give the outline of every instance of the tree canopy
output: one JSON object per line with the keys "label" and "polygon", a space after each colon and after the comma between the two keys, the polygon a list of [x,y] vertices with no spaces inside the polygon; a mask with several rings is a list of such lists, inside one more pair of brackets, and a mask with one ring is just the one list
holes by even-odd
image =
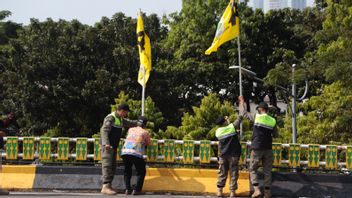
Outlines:
{"label": "tree canopy", "polygon": [[[111,105],[115,105],[122,101],[128,102],[134,109],[130,116],[135,119],[140,112],[141,87],[137,82],[139,63],[136,33],[136,19],[117,13],[110,18],[104,17],[93,26],[83,24],[76,20],[69,21],[48,19],[43,22],[33,18],[28,26],[5,20],[12,12],[0,10],[0,111],[15,111],[22,129],[22,135],[41,135],[50,129],[55,129],[60,136],[91,136],[99,131],[103,119],[111,110]],[[352,5],[350,1],[319,0],[316,7],[303,10],[288,9],[274,10],[264,13],[260,10],[253,10],[244,3],[239,4],[242,66],[255,72],[257,77],[264,79],[264,83],[258,82],[250,75],[243,73],[244,95],[247,101],[260,102],[268,93],[271,97],[271,104],[276,105],[276,99],[291,97],[287,93],[278,91],[277,84],[288,89],[293,81],[299,86],[307,80],[309,85],[309,101],[299,106],[302,116],[298,118],[299,142],[324,142],[333,141],[348,142],[349,117],[352,111],[349,105],[352,67],[351,61]],[[213,139],[214,119],[220,114],[227,114],[235,118],[234,104],[238,95],[238,71],[229,69],[229,65],[238,65],[237,46],[235,39],[221,46],[216,53],[207,56],[203,53],[210,46],[216,31],[217,25],[228,0],[183,0],[182,10],[160,18],[153,13],[144,17],[145,30],[151,40],[152,50],[152,71],[147,86],[146,112],[151,121],[149,128],[156,138],[196,139],[203,138]],[[289,118],[282,117],[285,121],[280,128],[281,140],[289,143],[290,129]],[[297,64],[295,76],[291,75],[291,64]],[[246,130],[250,130],[250,126],[246,123]]]}

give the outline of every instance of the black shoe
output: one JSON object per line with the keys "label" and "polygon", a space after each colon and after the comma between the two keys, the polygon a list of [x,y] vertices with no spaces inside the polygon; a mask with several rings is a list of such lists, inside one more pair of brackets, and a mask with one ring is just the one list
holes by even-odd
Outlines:
{"label": "black shoe", "polygon": [[126,189],[125,191],[125,195],[130,195],[132,192],[132,190],[130,189]]}
{"label": "black shoe", "polygon": [[133,190],[132,193],[132,195],[141,195],[143,193],[141,191]]}

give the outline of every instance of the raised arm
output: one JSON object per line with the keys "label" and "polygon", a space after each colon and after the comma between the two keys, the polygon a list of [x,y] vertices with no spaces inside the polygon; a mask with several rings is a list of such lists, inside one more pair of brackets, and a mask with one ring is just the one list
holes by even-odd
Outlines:
{"label": "raised arm", "polygon": [[243,96],[239,96],[238,98],[239,104],[239,108],[238,106],[239,111],[239,115],[243,117],[248,119],[253,122],[254,120],[254,115],[252,113],[248,112],[247,108],[247,104],[245,103],[244,98]]}

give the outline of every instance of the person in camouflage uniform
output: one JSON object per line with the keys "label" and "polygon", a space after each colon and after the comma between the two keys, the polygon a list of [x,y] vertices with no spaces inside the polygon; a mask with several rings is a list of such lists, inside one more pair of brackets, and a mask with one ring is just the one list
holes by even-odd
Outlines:
{"label": "person in camouflage uniform", "polygon": [[245,112],[244,116],[250,120],[254,122],[253,127],[253,132],[251,144],[250,165],[250,178],[254,188],[254,193],[252,194],[252,198],[262,197],[262,193],[259,186],[258,177],[258,170],[260,162],[262,163],[264,176],[264,198],[271,198],[272,172],[273,155],[272,152],[272,138],[277,137],[276,124],[276,119],[268,114],[269,107],[267,103],[263,102],[259,103],[257,107],[258,112],[254,117],[249,113],[247,112],[245,103],[243,97],[241,97],[239,103],[239,110]]}
{"label": "person in camouflage uniform", "polygon": [[128,104],[122,104],[118,106],[116,111],[106,116],[104,120],[103,124],[101,128],[101,142],[100,142],[102,150],[102,179],[103,185],[101,191],[102,194],[112,195],[117,194],[116,190],[112,188],[111,184],[113,180],[115,174],[116,168],[116,164],[117,148],[118,148],[123,127],[128,128],[137,126],[137,121],[133,121],[126,119],[127,115],[130,110]]}
{"label": "person in camouflage uniform", "polygon": [[235,197],[235,194],[238,187],[237,182],[239,175],[239,168],[238,164],[241,153],[241,145],[240,145],[238,132],[240,128],[240,124],[243,117],[239,115],[237,119],[234,123],[230,123],[227,117],[220,116],[215,123],[220,127],[216,131],[216,136],[219,141],[219,167],[217,187],[217,197],[223,197],[223,189],[225,186],[228,174],[230,173],[230,197]]}

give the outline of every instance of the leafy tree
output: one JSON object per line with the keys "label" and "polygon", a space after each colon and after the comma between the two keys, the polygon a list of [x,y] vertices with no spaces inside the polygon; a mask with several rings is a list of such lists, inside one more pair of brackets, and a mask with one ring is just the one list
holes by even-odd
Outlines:
{"label": "leafy tree", "polygon": [[11,12],[6,10],[2,11],[0,11],[0,46],[3,45],[8,44],[10,38],[17,38],[17,30],[21,28],[21,25],[13,22],[9,21],[4,22],[3,20],[10,16],[11,16]]}
{"label": "leafy tree", "polygon": [[[188,113],[184,113],[181,126],[177,128],[175,127],[169,126],[166,131],[165,134],[167,138],[186,139],[198,140],[207,139],[212,140],[216,140],[215,133],[217,127],[215,123],[216,119],[220,116],[228,116],[231,121],[235,120],[237,116],[233,105],[227,101],[221,102],[219,96],[213,93],[211,93],[203,98],[199,107],[194,106],[192,114]],[[248,124],[244,127],[248,129]]]}
{"label": "leafy tree", "polygon": [[[162,112],[160,112],[153,101],[151,97],[147,97],[145,100],[145,115],[148,120],[147,127],[153,138],[162,138],[163,134],[162,135],[163,131],[161,129],[162,123],[163,125],[164,120]],[[130,99],[128,94],[123,93],[125,92],[120,92],[119,96],[115,100],[115,104],[111,106],[111,111],[115,111],[119,105],[123,103],[127,103],[130,107],[131,111],[129,114],[128,118],[134,120],[138,119],[138,118],[141,114],[141,100],[136,100]]]}
{"label": "leafy tree", "polygon": [[[41,134],[49,128],[57,128],[63,136],[89,136],[99,130],[100,122],[109,110],[108,104],[112,103],[114,94],[123,89],[134,96],[139,94],[139,86],[136,81],[139,66],[135,32],[136,20],[118,13],[110,19],[104,18],[93,27],[82,24],[75,20],[69,22],[62,20],[56,22],[50,19],[43,22],[33,19],[29,25],[23,28],[19,35],[18,39],[13,39],[10,43],[10,50],[6,53],[8,57],[5,70],[0,78],[1,83],[4,87],[4,98],[1,105],[16,109],[22,120],[23,131],[33,134]],[[151,31],[150,37],[154,38],[162,31],[156,15],[147,16],[146,24]]]}
{"label": "leafy tree", "polygon": [[317,35],[317,39],[320,43],[319,48],[317,55],[319,58],[318,64],[315,65],[317,70],[322,71],[318,74],[323,74],[328,82],[341,81],[345,86],[350,86],[352,81],[351,79],[352,69],[352,59],[350,55],[352,52],[352,43],[351,39],[352,33],[352,1],[338,1],[338,2],[329,0],[327,3],[328,5],[325,12],[326,18],[323,24],[323,30]]}
{"label": "leafy tree", "polygon": [[[244,30],[246,38],[243,43],[244,64],[249,66],[256,72],[258,77],[265,78],[265,87],[261,86],[254,90],[254,94],[260,98],[256,98],[260,100],[267,94],[273,96],[272,99],[276,100],[275,95],[276,89],[270,88],[277,85],[288,87],[292,81],[290,73],[292,64],[297,64],[295,79],[296,83],[299,83],[310,77],[307,71],[309,55],[317,49],[317,43],[314,39],[316,32],[322,29],[321,24],[323,20],[322,14],[317,8],[308,8],[303,11],[289,9],[273,10],[264,15],[262,12],[257,10],[253,15],[249,10],[247,14],[248,18],[243,23],[242,32]],[[276,105],[275,101],[272,105]]]}
{"label": "leafy tree", "polygon": [[[324,88],[321,95],[311,97],[308,101],[299,106],[299,111],[302,111],[303,115],[297,117],[298,135],[297,142],[302,143],[307,143],[328,144],[334,141],[341,143],[351,143],[352,139],[350,134],[352,118],[352,91],[348,88],[343,86],[342,82],[336,82],[332,84],[324,86]],[[291,120],[286,118],[284,128],[280,130],[281,140],[284,142],[291,142]]]}
{"label": "leafy tree", "polygon": [[[10,21],[4,21],[7,17],[11,15],[11,13],[12,12],[4,10],[6,11],[0,11],[0,73],[3,73],[9,60],[8,51],[9,53],[10,48],[8,44],[10,39],[17,38],[17,31],[21,29],[21,25]],[[4,93],[1,91],[0,94],[0,101],[4,100]],[[0,91],[5,89],[3,83],[0,83]],[[0,110],[3,109],[0,103]],[[9,109],[4,109],[7,110],[11,110]]]}
{"label": "leafy tree", "polygon": [[[225,97],[232,96],[236,90],[234,85],[235,73],[228,70],[228,66],[231,65],[227,51],[229,47],[234,45],[229,43],[222,46],[218,53],[208,56],[204,54],[205,50],[210,46],[216,30],[216,26],[221,15],[228,2],[229,1],[219,1],[211,0],[207,1],[185,0],[182,5],[183,5],[181,12],[172,14],[169,18],[164,18],[164,23],[170,27],[170,31],[162,43],[162,48],[165,50],[166,58],[159,61],[157,70],[156,72],[160,73],[166,82],[163,82],[168,86],[163,88],[163,95],[159,98],[163,100],[168,100],[169,106],[161,107],[162,111],[169,115],[171,110],[174,122],[170,124],[178,124],[183,112],[190,110],[192,105],[199,104],[200,99],[210,92],[221,93],[221,97]],[[172,99],[170,101],[165,96]]]}
{"label": "leafy tree", "polygon": [[[329,1],[323,1],[325,7],[324,12],[325,20],[322,24],[322,29],[315,34],[314,40],[319,49],[307,53],[307,57],[311,82],[315,82],[316,85],[314,93],[316,96],[311,97],[308,101],[300,106],[299,110],[303,112],[304,116],[298,117],[298,141],[306,143],[316,143],[327,144],[333,141],[341,143],[351,143],[350,132],[351,127],[348,125],[351,121],[351,93],[350,89],[351,81],[351,58],[349,55],[352,51],[350,38],[352,30],[351,23],[351,13],[352,3],[349,1]],[[288,118],[282,131],[284,141],[289,141],[290,133],[290,121]]]}

